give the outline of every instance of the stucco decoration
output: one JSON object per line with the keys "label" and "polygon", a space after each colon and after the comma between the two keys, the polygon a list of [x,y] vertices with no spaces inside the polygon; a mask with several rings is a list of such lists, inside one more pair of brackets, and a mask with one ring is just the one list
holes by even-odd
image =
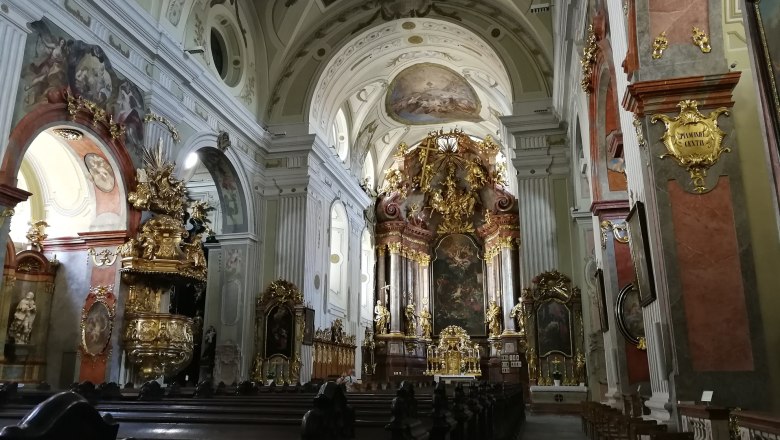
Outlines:
{"label": "stucco decoration", "polygon": [[443,66],[431,63],[419,63],[405,69],[398,74],[393,80],[386,96],[386,110],[389,116],[400,123],[417,125],[424,124],[434,124],[461,121],[472,121],[477,122],[483,120],[480,116],[481,104],[476,92],[470,84],[459,74]]}

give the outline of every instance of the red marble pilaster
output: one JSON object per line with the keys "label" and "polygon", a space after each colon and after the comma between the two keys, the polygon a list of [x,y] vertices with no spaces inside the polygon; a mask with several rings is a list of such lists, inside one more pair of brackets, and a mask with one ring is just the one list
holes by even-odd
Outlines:
{"label": "red marble pilaster", "polygon": [[677,262],[679,268],[682,287],[691,362],[694,371],[750,371],[754,368],[740,257],[731,199],[730,178],[723,176],[713,190],[702,195],[686,193],[676,181],[669,181],[667,186],[672,204],[671,208],[676,240]]}

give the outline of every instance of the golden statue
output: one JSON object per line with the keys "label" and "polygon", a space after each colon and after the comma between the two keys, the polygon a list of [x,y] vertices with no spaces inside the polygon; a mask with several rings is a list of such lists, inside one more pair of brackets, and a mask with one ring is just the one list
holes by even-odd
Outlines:
{"label": "golden statue", "polygon": [[522,302],[518,302],[510,311],[510,317],[516,320],[516,324],[517,332],[522,335],[525,335],[525,323],[523,315],[523,307]]}
{"label": "golden statue", "polygon": [[117,253],[122,257],[130,257],[134,258],[139,256],[138,252],[137,247],[139,243],[135,238],[131,237],[127,242],[117,247]]}
{"label": "golden statue", "polygon": [[419,318],[419,322],[423,339],[430,340],[432,335],[431,315],[427,308],[423,308],[423,309],[420,313]]}
{"label": "golden statue", "polygon": [[196,271],[205,271],[207,263],[206,260],[201,243],[201,234],[195,234],[191,242],[187,242],[183,243],[184,253],[185,251],[186,260],[190,262]]}
{"label": "golden statue", "polygon": [[28,344],[36,314],[37,308],[34,299],[34,293],[30,290],[18,304],[14,312],[13,319],[9,327],[9,332],[14,339],[14,344]]}
{"label": "golden statue", "polygon": [[292,385],[293,382],[300,382],[300,373],[301,363],[300,354],[296,354],[295,357],[290,366],[289,380]]}
{"label": "golden statue", "polygon": [[390,318],[390,313],[388,309],[383,305],[382,305],[380,300],[378,300],[374,309],[376,334],[388,334],[388,326]]}
{"label": "golden statue", "polygon": [[195,221],[202,223],[206,223],[210,221],[207,216],[208,211],[213,210],[210,206],[207,201],[193,201],[190,205],[190,218]]}
{"label": "golden statue", "polygon": [[415,336],[417,328],[416,322],[416,318],[415,307],[413,303],[409,303],[406,307],[405,311],[406,325],[406,336]]}
{"label": "golden statue", "polygon": [[263,366],[264,362],[260,354],[261,353],[257,353],[253,362],[251,377],[253,381],[259,382],[263,382]]}
{"label": "golden statue", "polygon": [[585,358],[582,352],[578,350],[575,359],[575,378],[578,382],[583,383],[585,382]]}
{"label": "golden statue", "polygon": [[535,351],[534,347],[530,347],[526,353],[526,358],[528,367],[529,377],[529,381],[536,380],[537,376],[537,360]]}
{"label": "golden statue", "polygon": [[41,252],[43,251],[43,247],[42,243],[48,236],[45,232],[45,228],[49,226],[44,220],[40,220],[35,222],[29,222],[30,227],[26,235],[26,237],[30,244],[30,247]]}
{"label": "golden statue", "polygon": [[485,322],[489,327],[489,337],[498,337],[501,332],[500,326],[501,316],[501,309],[494,300],[489,301],[489,306],[486,312],[486,318]]}

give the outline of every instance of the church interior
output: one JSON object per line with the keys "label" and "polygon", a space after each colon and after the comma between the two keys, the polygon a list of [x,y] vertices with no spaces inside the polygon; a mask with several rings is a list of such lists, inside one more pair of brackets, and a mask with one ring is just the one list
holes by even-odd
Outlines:
{"label": "church interior", "polygon": [[272,438],[515,439],[780,439],[780,322],[772,317],[780,308],[780,3],[773,0],[127,0],[0,0],[0,197],[1,266],[0,302],[0,439],[119,439]]}

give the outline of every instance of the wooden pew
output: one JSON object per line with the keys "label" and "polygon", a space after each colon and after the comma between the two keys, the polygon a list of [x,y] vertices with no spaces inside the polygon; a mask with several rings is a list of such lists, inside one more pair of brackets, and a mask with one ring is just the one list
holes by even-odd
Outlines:
{"label": "wooden pew", "polygon": [[[265,392],[249,395],[216,395],[210,398],[184,397],[193,394],[192,390],[182,390],[180,397],[165,397],[161,400],[136,400],[139,392],[123,390],[122,398],[96,402],[95,406],[99,414],[111,414],[114,421],[119,423],[119,436],[143,439],[177,438],[229,438],[233,439],[254,438],[259,430],[275,439],[299,439],[301,434],[301,419],[311,407],[315,394],[308,392]],[[462,390],[461,407],[471,415],[463,420],[462,436],[451,438],[464,440],[493,438],[499,440],[511,438],[521,420],[517,413],[522,414],[522,393],[519,387],[496,388],[484,387]],[[354,410],[355,420],[355,437],[375,439],[391,438],[385,427],[390,419],[393,399],[400,397],[389,392],[349,393],[346,398]],[[419,428],[417,438],[425,439],[434,426],[432,388],[423,388],[414,396]],[[11,399],[0,411],[0,423],[7,425],[15,424],[33,408],[32,403],[46,396],[37,392]],[[224,393],[232,392],[229,386]],[[448,420],[453,420],[451,413]]]}

